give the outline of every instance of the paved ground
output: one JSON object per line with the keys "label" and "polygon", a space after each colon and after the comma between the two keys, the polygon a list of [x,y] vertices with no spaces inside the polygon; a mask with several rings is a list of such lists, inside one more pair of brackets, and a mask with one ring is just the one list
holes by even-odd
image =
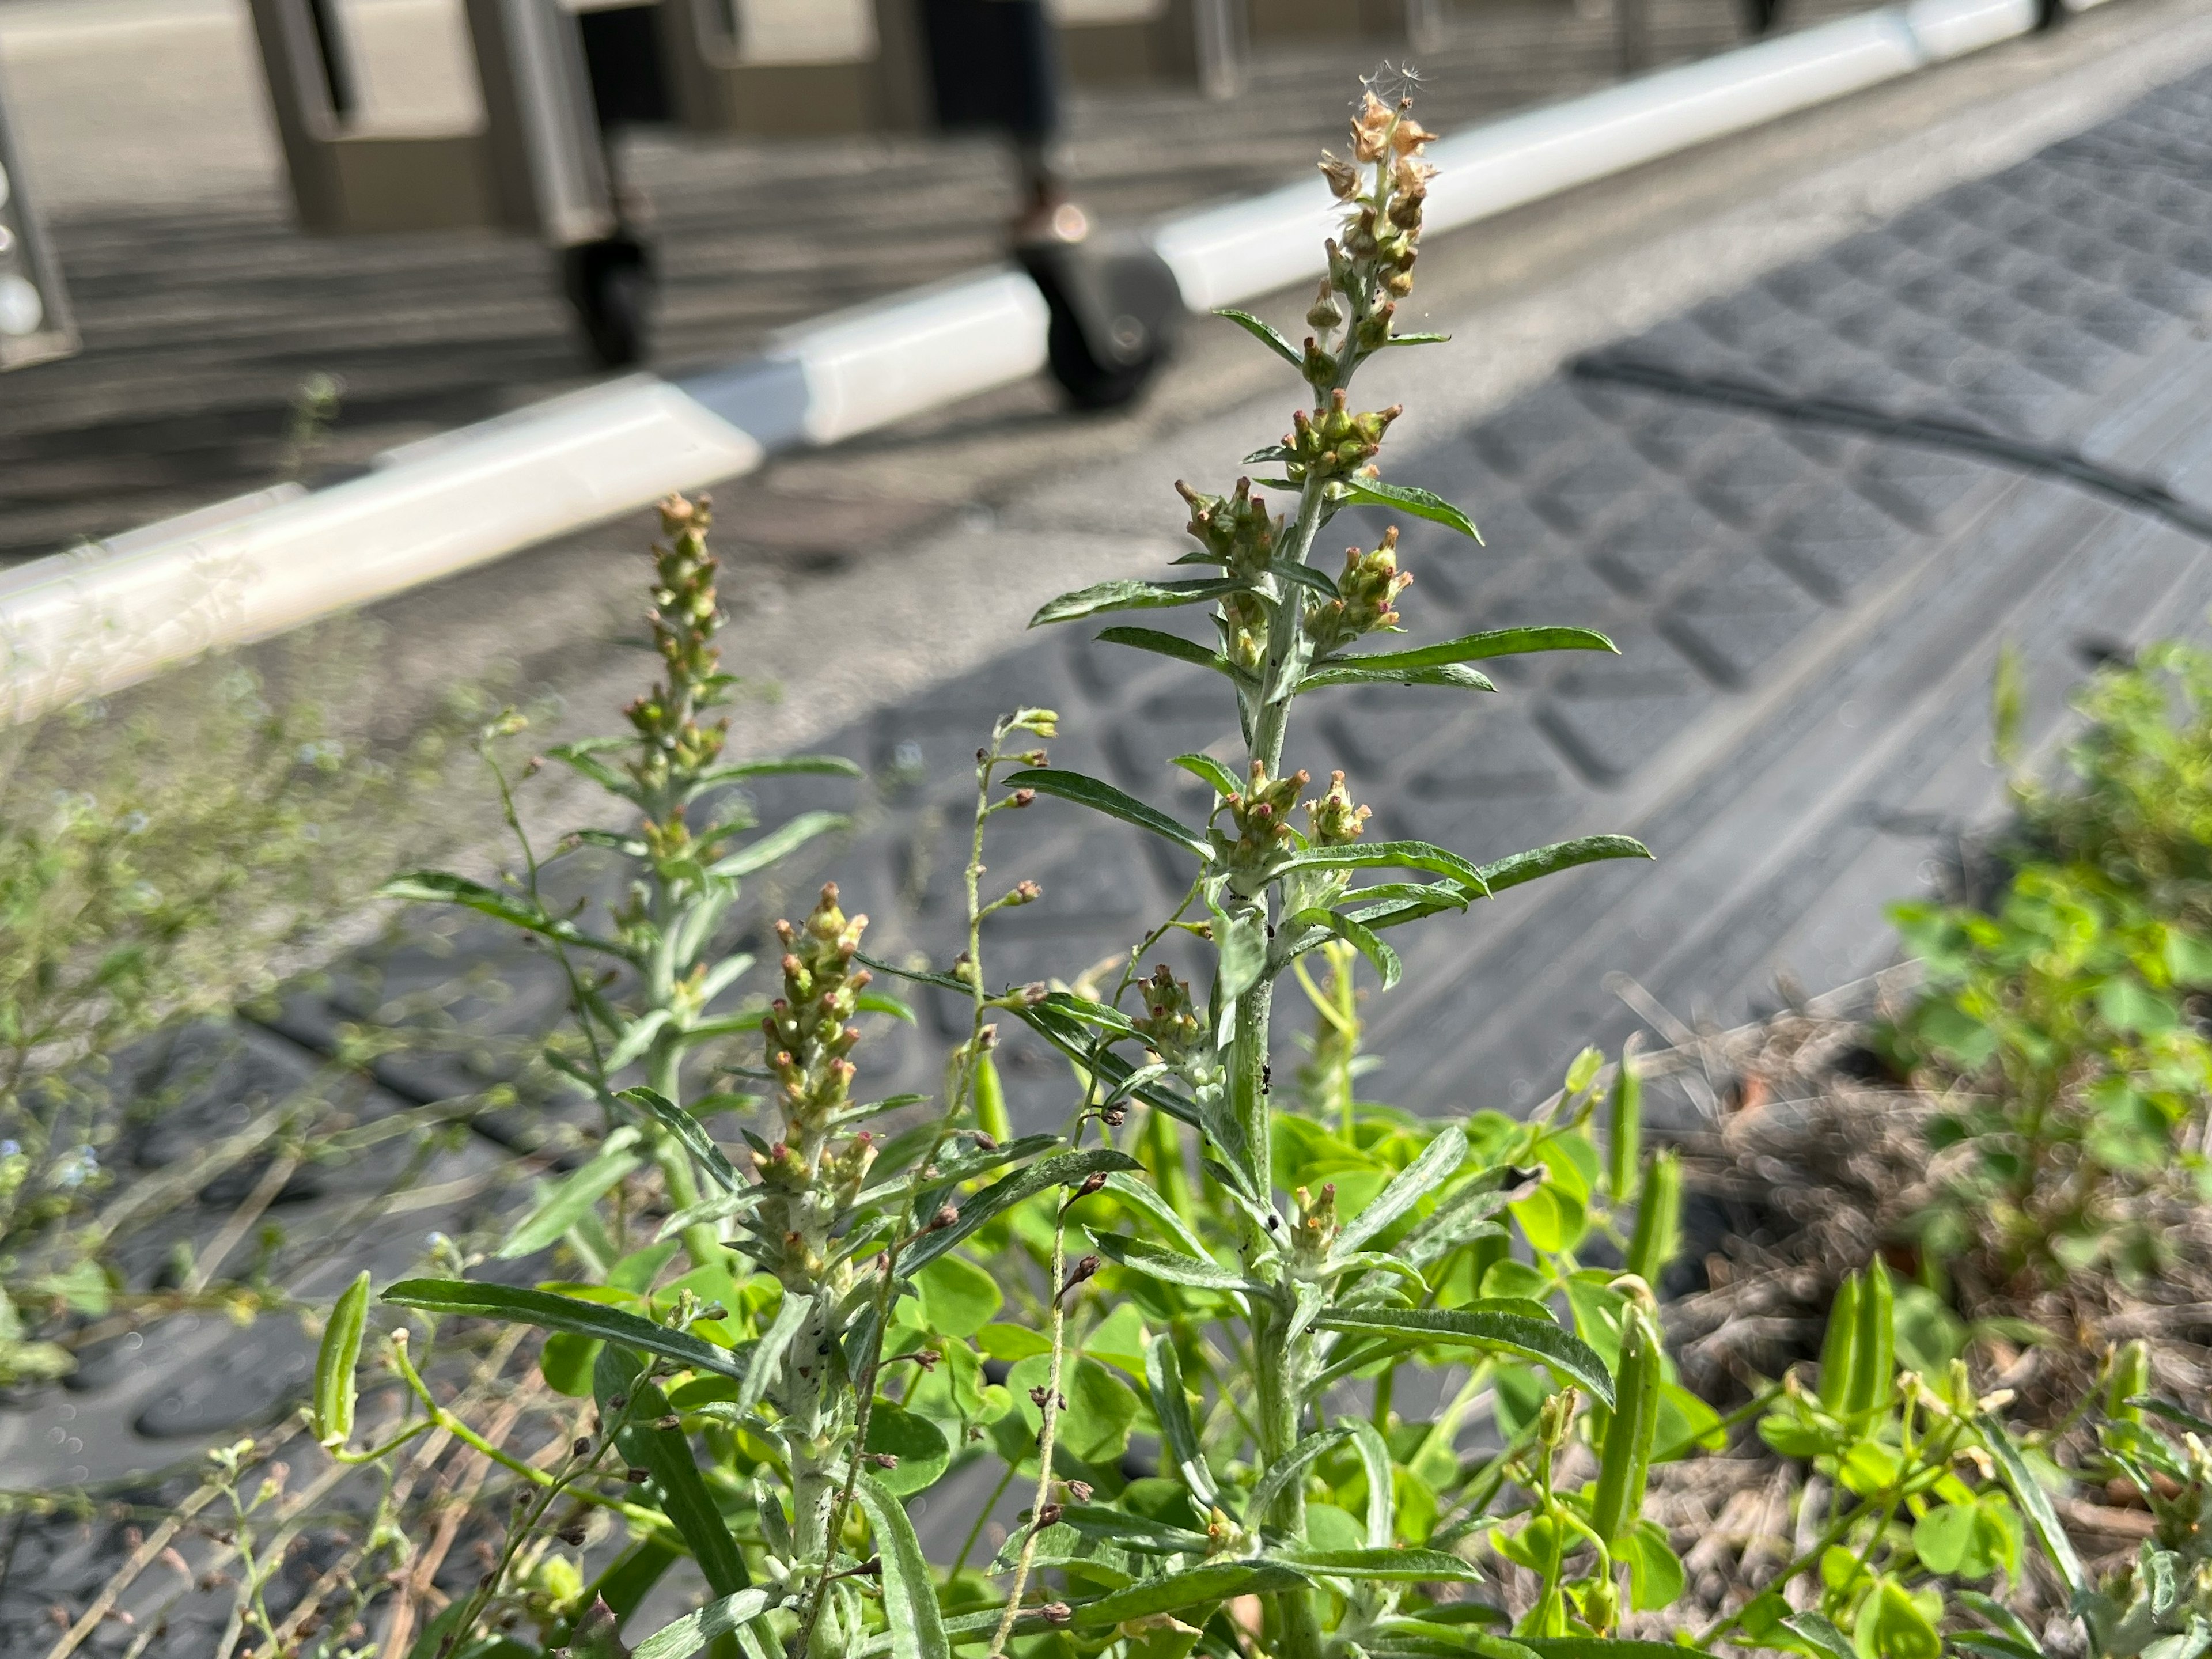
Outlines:
{"label": "paved ground", "polygon": [[[2054,40],[2020,47],[1443,243],[1423,264],[1431,308],[1461,342],[1398,370],[1413,409],[1392,473],[1467,501],[1486,529],[1486,551],[1410,534],[1407,620],[1417,639],[1523,619],[1603,626],[1624,655],[1502,672],[1497,698],[1344,694],[1300,727],[1292,757],[1316,771],[1343,766],[1387,833],[1425,836],[1483,858],[1588,828],[1641,835],[1660,862],[1574,873],[1411,933],[1409,985],[1372,1003],[1380,1096],[1432,1110],[1509,1104],[1543,1091],[1566,1053],[1634,1024],[1620,974],[1657,1018],[1741,1018],[1788,978],[1817,990],[1877,967],[1891,949],[1877,907],[1934,875],[1952,831],[1990,807],[1985,688],[1999,641],[2019,642],[2033,671],[2034,730],[2057,728],[2063,689],[2090,659],[2197,622],[2212,599],[2212,430],[2203,422],[2212,369],[2212,33],[2203,8],[2130,0]],[[990,715],[1018,702],[1050,702],[1068,715],[1056,757],[1181,807],[1166,757],[1227,738],[1218,698],[1176,669],[1090,643],[1090,629],[1023,638],[1018,622],[1043,594],[1173,556],[1172,476],[1208,480],[1281,422],[1281,377],[1201,337],[1146,409],[1104,422],[1047,416],[1024,388],[729,491],[733,665],[783,690],[739,734],[748,747],[821,746],[852,755],[876,774],[860,834],[824,860],[888,950],[949,957],[957,924],[946,895],[963,764]],[[639,673],[626,524],[384,607],[393,707],[502,650],[565,697],[567,722],[597,726]],[[175,1323],[84,1379],[0,1416],[10,1480],[88,1479],[161,1462],[282,1400],[306,1364],[297,1333]],[[990,963],[1005,978],[1069,974],[1130,939],[1170,899],[1178,872],[1151,848],[1050,803],[1007,826],[995,873],[1041,879],[1047,899],[1007,919]],[[363,954],[250,1044],[247,1074],[210,1092],[210,1121],[324,1041],[333,1021],[454,975],[453,958],[405,947]],[[0,1640],[26,1645],[51,1599],[82,1597],[104,1569],[112,1532],[27,1531],[0,1595]],[[488,1025],[523,1034],[553,1016],[556,998],[529,957],[478,936],[463,943],[512,993],[479,1012]],[[937,1011],[862,1051],[875,1087],[931,1086],[947,1027]],[[377,1110],[481,1081],[465,1058],[385,1068]],[[1050,1121],[1060,1073],[1018,1043],[1008,1068],[1023,1115]],[[306,1237],[332,1212],[330,1194],[284,1207]],[[844,795],[797,787],[764,795],[776,813]],[[477,1147],[438,1177],[465,1183],[489,1154]],[[761,892],[748,927],[793,895]]]}

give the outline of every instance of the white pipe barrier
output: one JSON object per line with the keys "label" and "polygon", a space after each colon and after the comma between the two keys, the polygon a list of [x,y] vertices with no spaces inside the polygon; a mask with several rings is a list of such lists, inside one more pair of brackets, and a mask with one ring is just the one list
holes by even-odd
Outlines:
{"label": "white pipe barrier", "polygon": [[[73,698],[116,690],[218,646],[248,641],[433,581],[684,491],[753,471],[774,452],[836,442],[1036,373],[1044,363],[1048,313],[1036,287],[1018,270],[1001,267],[823,319],[781,337],[761,357],[678,383],[635,375],[388,451],[365,476],[314,492],[263,491],[0,574],[0,721],[31,719]],[[2035,0],[1909,0],[1506,118],[1437,142],[1427,225],[1438,231],[1467,225],[2030,32]],[[1314,176],[1281,190],[1165,221],[1150,236],[1193,311],[1245,301],[1317,276],[1338,211],[1321,179]]]}

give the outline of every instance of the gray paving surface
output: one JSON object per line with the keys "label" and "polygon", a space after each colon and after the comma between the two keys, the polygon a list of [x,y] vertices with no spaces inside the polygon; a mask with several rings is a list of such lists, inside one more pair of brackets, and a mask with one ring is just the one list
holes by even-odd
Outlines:
{"label": "gray paving surface", "polygon": [[[1773,997],[1778,975],[1818,990],[1876,968],[1889,948],[1877,907],[1921,888],[1954,830],[1990,809],[1986,685],[1999,641],[2018,642],[2032,672],[2033,732],[2057,730],[2065,688],[2093,657],[2199,623],[2212,592],[2204,540],[2168,512],[2068,479],[2069,459],[2160,484],[2181,508],[2212,514],[2212,74],[2194,74],[2075,137],[1597,355],[1498,411],[1397,455],[1392,476],[1445,491],[1474,509],[1490,544],[1480,551],[1415,527],[1405,548],[1418,580],[1403,608],[1415,640],[1523,620],[1602,626],[1624,654],[1501,665],[1499,696],[1476,701],[1422,691],[1316,698],[1291,745],[1296,764],[1347,770],[1384,834],[1423,836],[1482,858],[1589,829],[1639,834],[1660,862],[1575,872],[1407,933],[1408,985],[1370,1003],[1378,1096],[1429,1110],[1509,1103],[1539,1095],[1582,1042],[1617,1042],[1635,1020],[1607,981],[1625,972],[1676,1014],[1735,1020]],[[967,761],[991,716],[1018,702],[1050,702],[1069,715],[1055,757],[1188,813],[1169,757],[1231,740],[1217,692],[1196,672],[1095,644],[1080,627],[1044,637],[814,744],[853,756],[877,775],[854,841],[756,898],[751,931],[828,872],[875,919],[875,948],[946,961],[957,946],[957,870]],[[100,1356],[82,1382],[0,1412],[0,1453],[13,1484],[157,1468],[233,1425],[264,1420],[303,1369],[302,1339],[270,1322],[245,1333],[175,1322],[128,1353]],[[1047,898],[1005,919],[988,960],[994,978],[1062,977],[1127,944],[1173,901],[1185,872],[1137,837],[1050,802],[1001,825],[994,875],[1040,879]],[[362,954],[234,1057],[246,1078],[210,1090],[203,1133],[271,1074],[296,1073],[339,1022],[453,980],[450,951],[405,944]],[[81,1602],[113,1561],[121,1522],[21,1526],[0,1595],[0,1651],[35,1651],[51,1604]],[[493,1033],[542,1030],[560,1000],[542,963],[484,934],[462,933],[460,958],[488,962],[506,993],[455,1008]],[[923,1003],[921,1026],[875,1036],[860,1054],[872,1089],[931,1088],[958,1011]],[[377,1078],[386,1109],[480,1085],[504,1064],[492,1041],[477,1052],[388,1063]],[[1065,1104],[1058,1064],[1017,1038],[1006,1069],[1021,1116],[1048,1124]],[[761,792],[764,815],[855,801],[850,786],[799,782]],[[307,1242],[343,1181],[285,1206]],[[421,1248],[413,1220],[377,1243],[396,1265]],[[461,1176],[496,1157],[489,1141],[451,1155]],[[1881,435],[1882,420],[1917,420],[1923,441]],[[1974,434],[2010,443],[2016,459],[2000,465]],[[529,1127],[522,1114],[485,1128],[511,1141]]]}

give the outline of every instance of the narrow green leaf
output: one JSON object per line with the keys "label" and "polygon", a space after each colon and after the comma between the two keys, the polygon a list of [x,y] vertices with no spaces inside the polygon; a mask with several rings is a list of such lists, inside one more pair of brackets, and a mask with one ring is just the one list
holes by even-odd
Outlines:
{"label": "narrow green leaf", "polygon": [[319,1441],[328,1449],[342,1448],[350,1439],[357,1397],[356,1370],[364,1334],[371,1279],[369,1273],[364,1269],[337,1299],[319,1343],[314,1380],[313,1422]]}
{"label": "narrow green leaf", "polygon": [[1139,827],[1206,859],[1209,850],[1205,837],[1153,807],[1101,781],[1079,773],[1055,769],[1029,769],[1011,775],[1002,781],[1009,789],[1028,788],[1065,799]]}
{"label": "narrow green leaf", "polygon": [[1419,668],[1546,651],[1593,650],[1619,654],[1617,645],[1604,635],[1579,628],[1553,626],[1526,626],[1483,631],[1419,647],[1350,656],[1339,654],[1322,659],[1316,667],[1352,665],[1370,668]]}
{"label": "narrow green leaf", "polygon": [[1218,653],[1198,642],[1158,630],[1133,626],[1115,626],[1103,630],[1096,636],[1099,641],[1126,646],[1205,667],[1240,683],[1249,678]]}
{"label": "narrow green leaf", "polygon": [[1597,834],[1522,853],[1482,866],[1479,873],[1488,891],[1493,894],[1566,868],[1612,859],[1650,859],[1654,856],[1644,844],[1628,836]]}
{"label": "narrow green leaf", "polygon": [[1350,915],[1313,906],[1291,916],[1285,928],[1307,927],[1322,929],[1353,945],[1376,971],[1383,991],[1392,989],[1401,977],[1402,964],[1395,951],[1379,939],[1364,923]]}
{"label": "narrow green leaf", "polygon": [[[670,1403],[657,1385],[637,1382],[634,1362],[619,1367],[635,1392],[629,1420],[617,1434],[617,1448],[624,1457],[648,1471],[659,1492],[662,1510],[690,1549],[710,1589],[720,1596],[731,1596],[749,1589],[750,1578],[738,1548],[697,1467],[690,1442],[681,1428],[655,1426],[670,1414]],[[601,1365],[614,1358],[603,1350]]]}
{"label": "narrow green leaf", "polygon": [[1200,753],[1190,753],[1176,757],[1171,763],[1199,777],[1209,784],[1218,796],[1224,798],[1240,792],[1243,786],[1228,767],[1209,756]]}
{"label": "narrow green leaf", "polygon": [[1209,1254],[1207,1246],[1159,1193],[1144,1181],[1124,1172],[1116,1172],[1109,1176],[1105,1189],[1146,1213],[1192,1255],[1202,1257]]}
{"label": "narrow green leaf", "polygon": [[1613,1380],[1601,1358],[1580,1340],[1548,1320],[1518,1312],[1499,1311],[1480,1302],[1455,1310],[1336,1309],[1323,1312],[1316,1322],[1320,1328],[1396,1337],[1421,1345],[1463,1346],[1513,1354],[1543,1364],[1611,1407],[1614,1401]]}
{"label": "narrow green leaf", "polygon": [[1417,487],[1389,484],[1376,479],[1356,477],[1340,482],[1346,500],[1354,504],[1395,507],[1422,519],[1443,525],[1480,543],[1482,539],[1473,520],[1461,509],[1429,491]]}
{"label": "narrow green leaf", "polygon": [[1981,1413],[1974,1419],[1984,1446],[1996,1464],[2003,1481],[2028,1522],[2044,1553],[2072,1597],[2081,1594],[2086,1582],[2081,1562],[2047,1496],[2001,1421],[1991,1413]]}
{"label": "narrow green leaf", "polygon": [[781,1369],[782,1358],[794,1336],[812,1310],[813,1298],[787,1291],[769,1326],[754,1345],[746,1363],[737,1402],[740,1413],[750,1413],[766,1395]]}
{"label": "narrow green leaf", "polygon": [[1221,308],[1215,311],[1214,314],[1235,323],[1270,349],[1295,368],[1304,373],[1304,358],[1280,332],[1262,319],[1243,310],[1233,308]]}
{"label": "narrow green leaf", "polygon": [[1317,1459],[1346,1442],[1350,1431],[1340,1428],[1318,1431],[1305,1437],[1286,1455],[1268,1464],[1248,1498],[1244,1519],[1248,1529],[1265,1526],[1276,1501],[1304,1477],[1306,1472]]}
{"label": "narrow green leaf", "polygon": [[621,1091],[617,1097],[646,1111],[675,1134],[695,1161],[699,1164],[726,1192],[735,1194],[750,1189],[753,1183],[746,1182],[693,1115],[649,1088],[639,1087]]}
{"label": "narrow green leaf", "polygon": [[833,775],[857,779],[866,776],[863,768],[844,757],[825,755],[772,757],[718,765],[700,775],[697,784],[708,787],[721,783],[764,776],[798,775]]}
{"label": "narrow green leaf", "polygon": [[1210,1260],[1190,1255],[1141,1239],[1112,1233],[1092,1234],[1097,1251],[1116,1263],[1167,1282],[1229,1294],[1241,1293],[1255,1288],[1249,1280]]}
{"label": "narrow green leaf", "polygon": [[523,1218],[495,1252],[496,1260],[516,1260],[554,1244],[593,1206],[600,1198],[639,1166],[641,1160],[631,1149],[641,1139],[636,1129],[624,1124],[608,1135],[597,1156],[555,1185],[536,1208]]}
{"label": "narrow green leaf", "polygon": [[902,1000],[883,993],[866,992],[855,998],[855,1007],[861,1012],[872,1012],[889,1016],[911,1026],[918,1025],[918,1018],[913,1008]]}
{"label": "narrow green leaf", "polygon": [[1534,1650],[1542,1659],[1681,1659],[1683,1650],[1671,1644],[1627,1638],[1583,1637],[1545,1638],[1523,1636],[1513,1638],[1514,1642]]}
{"label": "narrow green leaf", "polygon": [[1366,1525],[1369,1547],[1375,1548],[1388,1547],[1394,1540],[1395,1504],[1394,1463],[1386,1442],[1373,1424],[1362,1417],[1340,1419],[1341,1425],[1347,1429],[1362,1463],[1367,1481]]}
{"label": "narrow green leaf", "polygon": [[1127,579],[1110,580],[1062,595],[1042,606],[1030,619],[1030,627],[1080,619],[1100,612],[1118,610],[1173,607],[1214,599],[1244,588],[1243,581],[1223,578],[1205,578],[1162,583]]}
{"label": "narrow green leaf", "polygon": [[1109,1539],[1126,1548],[1144,1553],[1169,1554],[1187,1553],[1204,1557],[1211,1542],[1205,1534],[1132,1515],[1104,1505],[1073,1504],[1064,1506],[1060,1521],[1087,1536]]}
{"label": "narrow green leaf", "polygon": [[1077,1628],[1092,1629],[1245,1595],[1266,1595],[1307,1584],[1306,1575],[1285,1563],[1240,1560],[1212,1563],[1142,1582],[1075,1607],[1073,1623]]}
{"label": "narrow green leaf", "polygon": [[881,1560],[881,1587],[894,1659],[950,1659],[952,1649],[943,1622],[932,1571],[903,1506],[875,1477],[863,1471],[854,1483],[854,1497],[867,1519]]}
{"label": "narrow green leaf", "polygon": [[1343,1578],[1405,1582],[1479,1582],[1481,1575],[1463,1559],[1445,1551],[1384,1547],[1344,1550],[1290,1548],[1275,1551],[1272,1556],[1309,1573]]}
{"label": "narrow green leaf", "polygon": [[1219,1492],[1206,1459],[1189,1409],[1177,1353],[1170,1334],[1163,1332],[1154,1336],[1146,1350],[1146,1383],[1164,1444],[1188,1490],[1202,1509],[1210,1509],[1218,1501]]}
{"label": "narrow green leaf", "polygon": [[393,1284],[382,1296],[386,1302],[438,1313],[504,1320],[596,1338],[627,1348],[657,1354],[679,1365],[709,1371],[739,1381],[741,1375],[734,1355],[689,1333],[675,1331],[617,1309],[551,1292],[472,1281],[421,1278]]}
{"label": "narrow green leaf", "polygon": [[1326,868],[1401,867],[1422,869],[1451,877],[1484,895],[1490,890],[1482,871],[1463,858],[1424,841],[1395,841],[1305,849],[1294,855],[1287,863],[1287,868]]}
{"label": "narrow green leaf", "polygon": [[1401,334],[1392,334],[1382,343],[1387,347],[1410,346],[1448,343],[1454,337],[1448,334],[1434,332],[1410,332]]}
{"label": "narrow green leaf", "polygon": [[1800,1612],[1781,1620],[1783,1626],[1806,1644],[1820,1659],[1860,1659],[1853,1643],[1825,1615],[1816,1611]]}
{"label": "narrow green leaf", "polygon": [[[1096,1042],[1077,1018],[1055,1003],[1055,997],[1048,997],[1042,1004],[1018,1006],[1013,1012],[1062,1054],[1118,1091],[1129,1085],[1137,1068]],[[1197,1106],[1172,1091],[1150,1084],[1138,1084],[1132,1090],[1135,1097],[1193,1127],[1200,1127]]]}
{"label": "narrow green leaf", "polygon": [[820,835],[848,828],[852,820],[844,814],[817,811],[801,813],[774,830],[710,865],[709,874],[731,878],[742,877],[775,863]]}
{"label": "narrow green leaf", "polygon": [[656,1632],[635,1650],[631,1659],[691,1659],[723,1637],[732,1633],[769,1609],[775,1602],[769,1590],[747,1589],[710,1602]]}
{"label": "narrow green leaf", "polygon": [[1407,1215],[1427,1195],[1454,1176],[1465,1164],[1468,1151],[1463,1129],[1455,1122],[1447,1124],[1414,1161],[1395,1175],[1376,1196],[1345,1225],[1329,1251],[1328,1262],[1334,1264],[1355,1253]]}
{"label": "narrow green leaf", "polygon": [[1305,587],[1329,599],[1335,599],[1340,597],[1335,580],[1318,568],[1288,559],[1278,559],[1267,567],[1269,572],[1279,581]]}
{"label": "narrow green leaf", "polygon": [[395,878],[380,886],[378,896],[403,902],[454,903],[561,943],[633,960],[633,953],[622,945],[585,933],[566,920],[550,915],[521,898],[447,872],[418,871]]}
{"label": "narrow green leaf", "polygon": [[1400,668],[1360,665],[1330,665],[1307,672],[1297,681],[1297,692],[1341,686],[1384,684],[1435,686],[1489,692],[1497,690],[1488,677],[1458,664]]}
{"label": "narrow green leaf", "polygon": [[1138,1160],[1111,1148],[1093,1148],[1040,1161],[1009,1176],[962,1203],[955,1222],[926,1233],[902,1255],[899,1265],[902,1276],[913,1273],[960,1243],[998,1214],[1054,1187],[1076,1184],[1092,1173],[1141,1169]]}

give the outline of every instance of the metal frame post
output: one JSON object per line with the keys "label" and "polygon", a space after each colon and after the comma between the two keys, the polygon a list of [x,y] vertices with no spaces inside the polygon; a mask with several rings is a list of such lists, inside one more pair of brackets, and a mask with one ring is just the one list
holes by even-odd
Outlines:
{"label": "metal frame post", "polygon": [[6,116],[4,87],[0,87],[0,372],[70,356],[80,348],[58,260],[31,199],[28,185]]}

